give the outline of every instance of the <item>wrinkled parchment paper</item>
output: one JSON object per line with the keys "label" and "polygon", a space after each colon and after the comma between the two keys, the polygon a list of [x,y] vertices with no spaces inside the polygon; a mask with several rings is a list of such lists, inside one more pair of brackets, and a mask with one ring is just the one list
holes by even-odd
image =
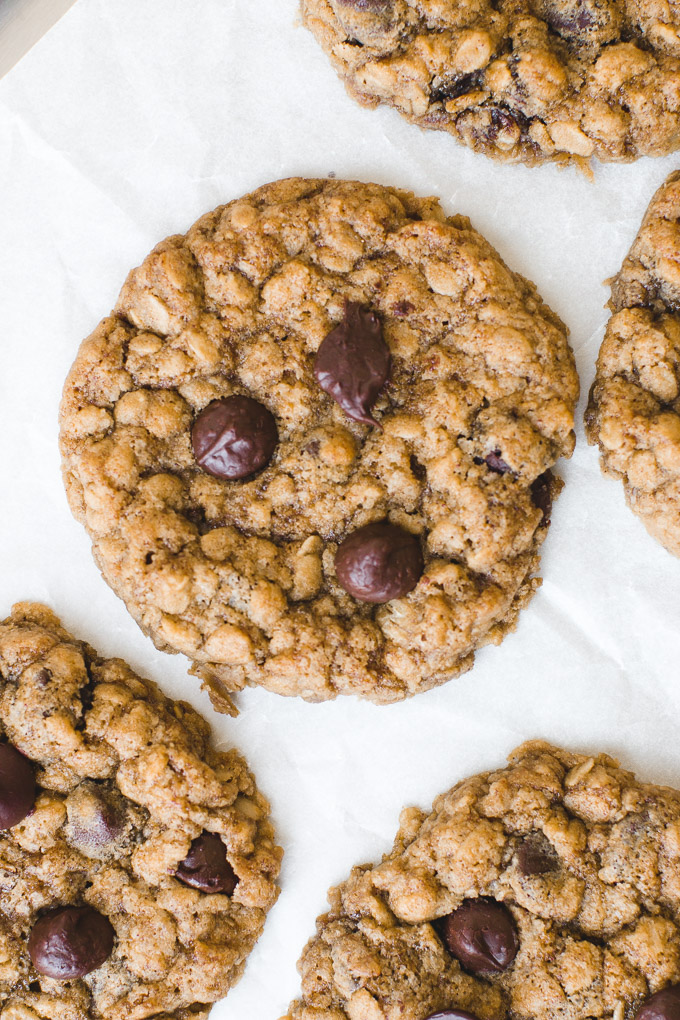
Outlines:
{"label": "wrinkled parchment paper", "polygon": [[[594,181],[575,170],[496,165],[435,133],[421,133],[390,110],[365,111],[351,103],[312,36],[299,25],[295,0],[81,0],[0,84],[0,615],[17,599],[44,599],[71,629],[108,655],[121,655],[173,696],[187,698],[209,716],[218,742],[242,748],[271,804],[285,858],[279,899],[239,986],[212,1013],[214,1020],[277,1020],[299,988],[295,964],[331,884],[343,879],[354,863],[377,858],[390,846],[403,804],[429,805],[433,797],[470,772],[496,766],[521,741],[541,735],[575,749],[606,750],[649,779],[680,785],[679,709],[680,564],[655,543],[625,506],[621,486],[600,476],[596,453],[584,443],[581,416],[607,314],[604,280],[618,269],[653,192],[680,157],[595,168]],[[576,454],[558,467],[566,482],[543,553],[543,587],[502,647],[483,649],[472,673],[407,703],[381,708],[347,699],[317,707],[252,689],[240,696],[238,719],[217,716],[187,671],[186,659],[156,652],[97,573],[85,533],[70,517],[60,480],[56,419],[61,386],[81,340],[112,307],[125,275],[164,235],[185,230],[198,215],[269,180],[290,175],[325,175],[330,172],[440,195],[447,210],[467,214],[514,268],[530,277],[569,326],[582,382]]]}

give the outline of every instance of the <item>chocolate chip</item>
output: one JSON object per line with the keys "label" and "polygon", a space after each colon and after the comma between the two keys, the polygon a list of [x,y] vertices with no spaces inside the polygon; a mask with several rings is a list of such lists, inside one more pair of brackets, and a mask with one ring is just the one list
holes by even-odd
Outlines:
{"label": "chocolate chip", "polygon": [[66,799],[66,808],[68,820],[65,830],[67,841],[86,856],[97,859],[107,856],[114,845],[124,833],[126,824],[125,811],[121,798],[117,798],[114,792],[98,787],[95,783],[83,782]]}
{"label": "chocolate chip", "polygon": [[9,743],[0,744],[0,829],[7,829],[19,823],[29,814],[35,804],[36,788],[34,774],[30,761]]}
{"label": "chocolate chip", "polygon": [[422,481],[427,477],[427,469],[420,463],[415,455],[410,455],[409,462],[410,469],[412,473],[417,480]]}
{"label": "chocolate chip", "polygon": [[653,995],[645,1001],[635,1015],[635,1020],[680,1020],[680,984],[673,984]]}
{"label": "chocolate chip", "polygon": [[526,133],[531,121],[520,110],[511,110],[499,106],[491,108],[490,113],[491,123],[486,133],[487,137],[490,141],[495,141],[500,133],[508,131],[513,132],[519,127],[520,133]]}
{"label": "chocolate chip", "polygon": [[391,359],[389,350],[383,338],[380,320],[375,313],[356,302],[345,301],[343,321],[328,334],[319,347],[314,364],[314,374],[319,386],[335,400],[351,419],[370,425],[377,424],[371,415],[370,411],[379,393],[389,378]]}
{"label": "chocolate chip", "polygon": [[36,922],[28,939],[28,950],[35,969],[43,975],[60,980],[80,978],[101,966],[113,950],[115,931],[109,920],[90,906],[79,907],[67,906],[51,911]]}
{"label": "chocolate chip", "polygon": [[533,876],[546,874],[558,870],[559,862],[551,846],[544,837],[529,837],[522,842],[517,851],[517,866],[524,876]]}
{"label": "chocolate chip", "polygon": [[239,880],[226,857],[226,847],[217,834],[205,831],[201,835],[192,841],[189,852],[184,860],[178,865],[175,875],[180,881],[191,887],[207,893],[221,893],[231,896]]}
{"label": "chocolate chip", "polygon": [[573,42],[579,42],[579,36],[586,35],[590,29],[595,28],[607,32],[618,19],[612,17],[612,12],[607,9],[609,5],[598,0],[564,0],[547,0],[543,5],[542,13],[547,23],[554,31]]}
{"label": "chocolate chip", "polygon": [[490,469],[497,473],[502,474],[513,471],[510,467],[500,456],[501,451],[499,450],[494,450],[485,457],[485,462]]}
{"label": "chocolate chip", "polygon": [[430,102],[434,103],[442,101],[445,102],[477,90],[481,87],[484,81],[484,70],[478,70],[467,74],[459,75],[440,84],[432,89],[430,95]]}
{"label": "chocolate chip", "polygon": [[278,442],[278,433],[275,419],[269,410],[256,400],[246,396],[234,395],[211,402],[198,416],[191,431],[192,445],[196,461],[208,473],[218,478],[230,480],[242,479],[262,469],[270,460]]}
{"label": "chocolate chip", "polygon": [[513,963],[519,947],[519,943],[514,919],[505,905],[492,899],[465,899],[459,908],[441,920],[444,942],[451,953],[460,961],[463,966],[474,974],[488,972],[503,972]]}
{"label": "chocolate chip", "polygon": [[532,500],[535,506],[542,511],[543,515],[542,525],[547,527],[550,523],[550,517],[552,508],[551,485],[552,473],[549,469],[533,481],[530,488]]}
{"label": "chocolate chip", "polygon": [[404,530],[386,521],[365,526],[351,533],[339,546],[335,556],[335,568],[338,581],[346,592],[361,601],[373,603],[384,603],[404,596],[416,586],[423,570],[423,557],[418,539]]}
{"label": "chocolate chip", "polygon": [[463,1010],[457,1009],[447,1009],[428,1016],[425,1020],[479,1020],[475,1015]]}
{"label": "chocolate chip", "polygon": [[52,677],[51,672],[45,668],[41,668],[33,677],[33,683],[38,687],[45,690],[50,684]]}

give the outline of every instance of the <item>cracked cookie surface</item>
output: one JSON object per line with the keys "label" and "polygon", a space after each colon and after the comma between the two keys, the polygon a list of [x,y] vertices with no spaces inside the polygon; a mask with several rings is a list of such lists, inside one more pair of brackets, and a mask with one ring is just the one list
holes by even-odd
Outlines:
{"label": "cracked cookie surface", "polygon": [[598,357],[596,374],[586,413],[586,429],[589,442],[599,447],[603,472],[623,481],[627,503],[642,521],[650,534],[677,556],[680,551],[680,172],[673,172],[654,195],[635,240],[618,275],[613,279],[610,306],[612,311]]}
{"label": "cracked cookie surface", "polygon": [[[268,807],[242,757],[234,750],[219,753],[211,746],[209,725],[187,704],[168,700],[154,683],[139,677],[121,659],[105,659],[66,632],[47,607],[25,603],[14,606],[11,616],[0,623],[0,747],[14,746],[32,765],[36,785],[34,806],[21,820],[0,832],[0,1016],[9,1020],[206,1020],[211,1004],[224,996],[239,977],[276,896],[281,852],[274,842]],[[64,906],[95,915],[113,932],[101,963],[84,976],[63,981],[36,970],[29,934]],[[179,878],[195,860],[196,850],[207,842],[219,846],[231,877],[230,894],[208,893],[195,886],[210,873],[193,871],[194,887]],[[0,795],[6,797],[6,773],[2,764]]]}
{"label": "cracked cookie surface", "polygon": [[[462,781],[435,800],[430,814],[414,808],[403,810],[394,847],[379,864],[354,867],[348,880],[329,892],[330,911],[317,920],[317,933],[306,946],[300,962],[302,998],[291,1004],[286,1020],[420,1020],[459,1009],[481,1020],[624,1020],[661,989],[677,985],[680,972],[680,792],[640,782],[607,755],[588,757],[532,740],[512,753],[507,767]],[[447,947],[450,920],[480,908],[480,900],[488,922],[497,913],[505,916],[516,933],[512,952],[493,971],[478,971],[474,958],[467,956],[465,968]]]}
{"label": "cracked cookie surface", "polygon": [[666,154],[680,145],[680,4],[675,0],[396,0],[301,0],[303,21],[314,34],[355,99],[368,106],[386,102],[419,126],[447,131],[466,146],[496,158],[537,163],[546,160],[623,160]]}
{"label": "cracked cookie surface", "polygon": [[[443,682],[471,666],[476,647],[499,641],[537,587],[538,551],[549,521],[550,501],[561,485],[549,469],[573,449],[573,412],[579,386],[565,328],[526,280],[510,271],[464,216],[445,217],[436,200],[385,187],[348,181],[291,179],[266,186],[201,218],[186,235],[164,240],[128,278],[113,314],[84,342],[66,383],[61,413],[61,443],[65,484],[73,513],[88,529],[102,574],[157,646],[189,655],[220,708],[230,692],[251,684],[316,701],[353,693],[381,702],[395,701]],[[314,355],[345,316],[348,303],[379,328],[389,351],[389,377],[371,408],[375,423],[352,419],[314,378]],[[339,584],[334,565],[338,544],[360,528],[385,520],[418,538],[425,568],[412,591],[383,605],[372,605],[354,598]],[[224,417],[229,400],[257,400],[275,418],[277,441],[270,463],[249,479],[219,479],[198,467],[191,444],[192,424],[209,404]]]}

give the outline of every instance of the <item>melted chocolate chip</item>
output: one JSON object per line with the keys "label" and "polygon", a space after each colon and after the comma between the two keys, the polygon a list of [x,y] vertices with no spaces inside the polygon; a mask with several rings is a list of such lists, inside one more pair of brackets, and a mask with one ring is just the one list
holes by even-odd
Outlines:
{"label": "melted chocolate chip", "polygon": [[52,677],[51,672],[45,668],[41,668],[33,677],[33,684],[41,689],[46,689],[50,684]]}
{"label": "melted chocolate chip", "polygon": [[412,473],[417,480],[422,481],[427,477],[427,469],[420,463],[415,455],[410,455],[409,462],[410,469]]}
{"label": "melted chocolate chip", "polygon": [[544,0],[541,13],[549,26],[566,40],[577,45],[587,42],[592,29],[598,33],[598,41],[600,45],[613,39],[619,29],[620,17],[614,4],[601,0]]}
{"label": "melted chocolate chip", "polygon": [[527,837],[517,850],[517,866],[524,876],[533,876],[546,874],[558,870],[559,863],[552,847],[544,837]]}
{"label": "melted chocolate chip", "polygon": [[445,102],[477,90],[481,87],[484,81],[484,70],[478,70],[467,74],[459,75],[448,81],[442,83],[431,90],[430,101],[434,103],[442,101]]}
{"label": "melted chocolate chip", "polygon": [[29,814],[35,804],[36,788],[34,774],[30,761],[9,743],[0,744],[0,829],[7,829],[19,823]]}
{"label": "melted chocolate chip", "polygon": [[505,905],[492,899],[466,899],[457,910],[443,918],[441,923],[444,941],[449,951],[473,974],[489,972],[501,973],[513,963],[519,947],[517,932],[513,917]]}
{"label": "melted chocolate chip", "polygon": [[319,386],[333,398],[350,418],[368,425],[377,424],[370,413],[379,393],[389,378],[391,359],[389,350],[383,338],[380,320],[374,312],[355,302],[345,301],[343,321],[328,334],[319,347],[314,364],[314,374]]}
{"label": "melted chocolate chip", "polygon": [[387,521],[365,526],[354,531],[339,545],[335,557],[335,568],[338,581],[346,592],[361,601],[372,603],[384,603],[404,596],[416,586],[423,570],[423,559],[419,541],[416,537]]}
{"label": "melted chocolate chip", "polygon": [[500,450],[496,450],[489,453],[485,458],[485,462],[490,469],[497,473],[502,474],[513,471],[510,467],[500,456],[501,452]]}
{"label": "melted chocolate chip", "polygon": [[28,939],[28,950],[35,969],[40,973],[59,980],[66,980],[82,977],[101,966],[113,950],[115,932],[109,920],[90,906],[78,907],[68,906],[51,911],[36,922]]}
{"label": "melted chocolate chip", "polygon": [[108,855],[112,848],[125,832],[126,819],[122,799],[117,797],[110,791],[98,787],[95,783],[83,782],[67,797],[66,806],[68,820],[65,832],[68,842],[86,856],[97,859]]}
{"label": "melted chocolate chip", "polygon": [[199,414],[192,428],[191,438],[195,458],[199,465],[208,473],[220,479],[235,480],[246,478],[265,467],[271,459],[278,442],[278,433],[275,419],[269,410],[256,400],[246,396],[232,395],[212,402]]}
{"label": "melted chocolate chip", "polygon": [[551,11],[546,20],[550,26],[559,33],[571,36],[592,27],[596,24],[591,12],[587,8],[583,7],[576,11],[573,17],[569,18],[561,17],[556,11]]}
{"label": "melted chocolate chip", "polygon": [[673,984],[653,995],[645,1001],[635,1015],[635,1020],[680,1020],[680,984]]}
{"label": "melted chocolate chip", "polygon": [[549,469],[533,481],[530,488],[532,500],[534,504],[543,514],[543,518],[542,525],[547,527],[550,523],[550,517],[552,508],[551,485],[552,474]]}
{"label": "melted chocolate chip", "polygon": [[531,122],[520,110],[512,110],[498,106],[491,108],[491,124],[487,131],[487,135],[490,140],[495,141],[500,133],[504,131],[513,131],[517,126],[522,134],[526,132]]}
{"label": "melted chocolate chip", "polygon": [[479,1020],[475,1015],[463,1010],[457,1009],[447,1009],[428,1016],[425,1020]]}
{"label": "melted chocolate chip", "polygon": [[206,893],[223,893],[231,897],[239,880],[227,859],[225,845],[217,834],[205,831],[201,835],[192,841],[189,852],[186,857],[178,866],[175,874],[176,878],[185,884]]}

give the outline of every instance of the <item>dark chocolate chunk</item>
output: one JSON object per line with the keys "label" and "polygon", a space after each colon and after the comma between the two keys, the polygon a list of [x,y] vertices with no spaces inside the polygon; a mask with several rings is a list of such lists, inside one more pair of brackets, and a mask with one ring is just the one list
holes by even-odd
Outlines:
{"label": "dark chocolate chunk", "polygon": [[533,481],[530,488],[532,500],[534,504],[543,514],[543,518],[542,525],[547,527],[550,523],[550,517],[552,508],[551,485],[552,473],[549,469]]}
{"label": "dark chocolate chunk", "polygon": [[501,132],[512,131],[516,128],[520,128],[520,133],[525,134],[531,122],[521,111],[515,109],[511,110],[508,108],[497,106],[490,108],[490,115],[491,123],[486,133],[489,140],[495,141]]}
{"label": "dark chocolate chunk", "polygon": [[189,852],[186,857],[177,867],[176,878],[185,884],[206,893],[222,893],[231,896],[239,880],[227,859],[225,845],[217,834],[205,831],[201,835],[192,841]]}
{"label": "dark chocolate chunk", "polygon": [[28,950],[35,969],[43,975],[60,980],[80,978],[101,966],[113,950],[115,931],[109,920],[90,906],[77,907],[68,906],[55,909],[39,919],[33,927],[28,940]]}
{"label": "dark chocolate chunk", "polygon": [[192,428],[191,437],[194,454],[197,462],[206,472],[220,479],[235,480],[245,478],[260,470],[269,463],[278,442],[278,433],[275,419],[266,407],[251,397],[234,395],[211,402],[199,415]]}
{"label": "dark chocolate chunk", "polygon": [[361,601],[373,603],[384,603],[404,596],[415,587],[423,571],[423,557],[418,539],[406,531],[388,522],[382,522],[365,526],[354,531],[339,545],[335,557],[335,566],[338,582],[348,593]]}
{"label": "dark chocolate chunk", "polygon": [[377,424],[370,413],[379,393],[389,378],[391,359],[389,350],[383,338],[380,320],[374,312],[358,303],[345,301],[343,321],[328,334],[321,344],[317,352],[314,365],[314,374],[319,386],[333,398],[351,419],[370,425]]}
{"label": "dark chocolate chunk", "polygon": [[419,462],[415,455],[410,455],[409,461],[409,465],[412,473],[417,480],[422,481],[426,479],[427,475],[427,470],[425,466]]}
{"label": "dark chocolate chunk", "polygon": [[465,74],[456,76],[452,79],[442,82],[431,90],[430,99],[432,103],[451,100],[480,89],[484,81],[484,70],[478,70]]}
{"label": "dark chocolate chunk", "polygon": [[545,874],[559,870],[559,863],[556,854],[547,840],[541,836],[529,837],[525,839],[517,850],[517,866],[524,876],[533,876]]}
{"label": "dark chocolate chunk", "polygon": [[36,787],[33,769],[29,760],[25,757],[9,743],[0,744],[0,829],[7,829],[17,824],[29,814],[35,803]]}
{"label": "dark chocolate chunk", "polygon": [[33,682],[39,689],[46,689],[50,684],[52,677],[51,672],[45,668],[41,668],[33,677]]}
{"label": "dark chocolate chunk", "polygon": [[493,471],[497,473],[502,474],[513,471],[510,467],[500,456],[501,452],[499,449],[491,452],[485,457],[485,461],[488,467]]}
{"label": "dark chocolate chunk", "polygon": [[460,907],[442,919],[441,925],[445,944],[450,952],[473,974],[505,971],[514,961],[519,945],[516,927],[512,914],[504,904],[489,898],[465,899]]}
{"label": "dark chocolate chunk", "polygon": [[576,46],[587,44],[592,37],[600,47],[616,38],[621,32],[621,16],[616,3],[611,0],[542,0],[540,14],[551,28],[568,42]]}
{"label": "dark chocolate chunk", "polygon": [[635,1020],[680,1020],[680,984],[673,984],[653,995],[645,1001],[635,1015]]}

